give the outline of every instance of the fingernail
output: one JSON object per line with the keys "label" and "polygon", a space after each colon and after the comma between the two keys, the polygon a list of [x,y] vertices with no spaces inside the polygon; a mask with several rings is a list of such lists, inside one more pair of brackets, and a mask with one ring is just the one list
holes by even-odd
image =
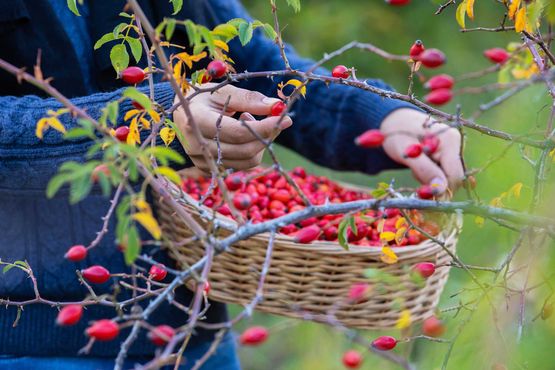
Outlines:
{"label": "fingernail", "polygon": [[247,112],[245,112],[241,114],[240,118],[246,121],[252,121],[256,120],[254,116],[251,114]]}
{"label": "fingernail", "polygon": [[275,98],[265,97],[262,101],[262,103],[268,105],[272,105],[281,100]]}
{"label": "fingernail", "polygon": [[434,177],[430,183],[430,187],[431,185],[437,192],[438,193],[444,193],[446,189],[446,184],[444,179],[437,177]]}
{"label": "fingernail", "polygon": [[290,119],[283,119],[281,123],[280,122],[280,127],[282,130],[287,128],[291,126],[292,126],[292,120]]}

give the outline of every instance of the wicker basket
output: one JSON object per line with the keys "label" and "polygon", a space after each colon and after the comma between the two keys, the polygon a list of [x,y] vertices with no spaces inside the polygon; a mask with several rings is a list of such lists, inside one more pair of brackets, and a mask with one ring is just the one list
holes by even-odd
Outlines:
{"label": "wicker basket", "polygon": [[[451,259],[441,246],[427,239],[418,245],[392,248],[399,258],[397,263],[387,265],[380,260],[381,248],[352,245],[347,252],[336,242],[318,241],[308,244],[297,244],[287,235],[276,235],[270,268],[264,286],[264,299],[254,308],[259,311],[295,318],[309,318],[321,321],[330,310],[334,311],[337,319],[347,327],[362,329],[387,329],[395,326],[402,310],[409,310],[413,322],[420,321],[433,314],[448,276],[449,267],[441,267],[421,285],[415,284],[410,276],[410,268],[417,262],[433,262],[437,265],[446,265]],[[209,297],[215,301],[245,305],[251,302],[255,295],[268,244],[269,234],[261,234],[235,244],[231,251],[215,256],[209,278],[211,288]],[[192,233],[175,215],[171,208],[164,201],[159,201],[157,212],[164,231],[170,240],[177,241],[190,237]],[[169,249],[173,257],[184,265],[191,265],[200,259],[205,253],[204,247],[199,244]],[[362,301],[354,304],[345,300],[351,286],[358,282],[368,282],[376,287]],[[460,228],[460,219],[453,219],[452,225],[438,236],[445,244],[449,250],[454,252]],[[372,268],[396,277],[394,284],[380,284],[364,276],[364,271]],[[195,217],[197,221],[206,224],[193,207],[184,205]],[[215,216],[230,222],[230,218],[218,214]],[[189,288],[193,288],[196,282],[190,281]],[[220,236],[230,232],[222,230]],[[196,203],[191,197],[189,202]]]}

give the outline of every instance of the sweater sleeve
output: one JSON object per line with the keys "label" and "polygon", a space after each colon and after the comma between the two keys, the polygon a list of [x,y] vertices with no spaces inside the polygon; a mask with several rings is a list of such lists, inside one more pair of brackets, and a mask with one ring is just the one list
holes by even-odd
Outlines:
{"label": "sweater sleeve", "polygon": [[[77,161],[83,161],[92,141],[87,139],[77,140],[67,140],[59,133],[52,129],[46,131],[42,140],[38,139],[35,134],[36,124],[39,119],[46,116],[47,110],[57,110],[63,106],[54,98],[42,98],[35,96],[16,97],[12,96],[1,96],[0,101],[0,189],[21,189],[43,191],[48,181],[56,172],[58,167],[64,162],[72,160]],[[85,110],[95,119],[99,118],[106,104],[121,97],[123,89],[105,93],[98,93],[87,96],[71,99],[72,103]],[[168,83],[157,83],[155,87],[155,100],[166,109],[170,108],[173,102],[174,95]],[[133,107],[128,99],[120,104],[119,110],[118,125],[122,124],[124,114]],[[59,117],[64,126],[69,130],[77,125],[77,120],[69,115],[65,114]],[[149,86],[145,86],[140,89],[146,93]],[[175,140],[175,149],[179,150],[180,146]]]}
{"label": "sweater sleeve", "polygon": [[[347,86],[335,84],[328,86],[321,82],[311,82],[307,88],[306,99],[299,99],[292,109],[294,125],[283,132],[276,141],[290,148],[312,161],[335,170],[356,171],[375,173],[385,169],[398,168],[401,166],[389,158],[382,149],[362,149],[354,145],[354,138],[369,129],[379,128],[384,118],[393,111],[402,108],[417,109],[414,105]],[[280,54],[279,47],[271,40],[265,37],[260,30],[256,30],[250,43],[243,47],[235,40],[231,46],[232,58],[236,63],[236,69],[240,71],[247,70],[251,72],[269,70],[284,70],[285,66]],[[252,19],[238,0],[212,0],[213,11],[216,22],[221,23],[233,18]],[[267,95],[275,96],[279,79],[263,79],[259,78],[243,82],[238,86],[259,91]],[[292,68],[300,70],[307,70],[316,62],[300,57],[290,45],[286,45],[285,51]],[[393,90],[390,86],[379,80],[367,80],[367,84],[386,90]],[[314,73],[330,76],[330,71],[319,67]]]}

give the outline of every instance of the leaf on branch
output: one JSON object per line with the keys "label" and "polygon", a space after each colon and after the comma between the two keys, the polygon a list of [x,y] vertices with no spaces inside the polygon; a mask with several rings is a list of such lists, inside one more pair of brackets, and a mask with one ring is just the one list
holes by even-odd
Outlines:
{"label": "leaf on branch", "polygon": [[[140,224],[158,241],[161,237],[161,230],[159,224],[153,216],[150,208],[147,203],[147,208],[143,208],[140,212],[133,214],[132,218]],[[140,201],[138,201],[134,204],[136,204]],[[141,201],[145,203],[147,202]]]}
{"label": "leaf on branch", "polygon": [[252,39],[253,33],[253,27],[252,23],[250,23],[244,22],[246,23],[241,23],[238,28],[239,39],[242,45],[245,46]]}
{"label": "leaf on branch", "polygon": [[474,18],[474,6],[475,0],[467,0],[466,12],[469,18],[473,20]]}
{"label": "leaf on branch", "polygon": [[400,245],[405,236],[407,232],[408,231],[406,227],[399,227],[395,234],[395,241],[397,245]]}
{"label": "leaf on branch", "polygon": [[513,185],[509,191],[516,199],[519,199],[521,195],[521,191],[523,186],[523,183],[519,182],[514,185]]}
{"label": "leaf on branch", "polygon": [[148,97],[135,88],[133,87],[127,87],[129,88],[125,89],[122,95],[124,97],[126,97],[136,102],[142,106],[147,111],[152,109],[152,103]]}
{"label": "leaf on branch", "polygon": [[198,62],[207,57],[207,53],[206,52],[202,52],[198,54],[194,55],[191,55],[185,52],[181,52],[174,56],[187,65],[188,68],[191,69],[193,65],[193,62]]}
{"label": "leaf on branch", "polygon": [[389,242],[394,240],[395,238],[395,233],[394,233],[390,231],[388,231],[380,233],[379,237],[381,241],[385,242]]}
{"label": "leaf on branch", "polygon": [[66,129],[57,117],[48,117],[44,118],[40,118],[36,125],[36,129],[35,133],[38,138],[42,140],[45,132],[50,127],[63,134],[66,134]]}
{"label": "leaf on branch", "polygon": [[516,14],[515,19],[515,30],[518,34],[519,33],[525,30],[527,25],[526,7],[522,7]]}
{"label": "leaf on branch", "polygon": [[183,0],[169,0],[173,7],[173,11],[172,15],[174,15],[176,14],[182,9],[183,5]]}
{"label": "leaf on branch", "polygon": [[136,62],[138,63],[142,57],[143,47],[140,40],[136,38],[127,37],[126,40],[129,45],[130,48],[133,56]]}
{"label": "leaf on branch", "polygon": [[293,8],[293,9],[296,13],[300,11],[301,7],[300,0],[287,0],[287,4]]}
{"label": "leaf on branch", "polygon": [[156,171],[159,174],[165,177],[175,184],[180,186],[181,182],[181,178],[179,175],[176,171],[169,167],[163,166],[159,166]]}
{"label": "leaf on branch", "polygon": [[456,20],[459,25],[462,29],[465,29],[465,19],[467,8],[467,1],[465,0],[458,5],[456,12]]}
{"label": "leaf on branch", "polygon": [[[300,94],[304,97],[306,97],[306,86],[302,81],[295,79],[290,79],[292,80],[288,80],[285,84],[283,83],[279,83],[278,86],[278,95],[285,97],[290,96],[294,93],[293,92],[298,90]],[[283,89],[288,85],[295,86],[295,90],[289,95],[283,94]]]}
{"label": "leaf on branch", "polygon": [[136,116],[131,120],[131,122],[129,126],[129,131],[126,142],[130,145],[136,145],[138,142],[140,145],[141,141],[139,130],[138,127],[138,120]]}
{"label": "leaf on branch", "polygon": [[386,246],[382,247],[382,253],[380,257],[381,261],[387,264],[394,264],[398,261],[398,257],[395,253],[390,247]]}
{"label": "leaf on branch", "polygon": [[129,66],[129,56],[125,45],[121,44],[118,44],[113,46],[110,52],[110,59],[113,67],[118,73]]}
{"label": "leaf on branch", "polygon": [[509,7],[508,16],[511,20],[513,20],[518,9],[521,3],[521,0],[513,0],[510,5]]}
{"label": "leaf on branch", "polygon": [[67,5],[70,11],[74,13],[75,15],[80,16],[80,14],[77,7],[77,1],[75,0],[67,0]]}
{"label": "leaf on branch", "polygon": [[165,127],[161,129],[159,134],[165,145],[168,146],[172,143],[175,138],[176,134],[175,130],[172,130],[174,129],[167,127]]}
{"label": "leaf on branch", "polygon": [[122,38],[122,37],[118,35],[117,37],[111,32],[109,32],[101,37],[95,44],[94,46],[94,50],[96,50],[98,49],[106,43],[118,39]]}

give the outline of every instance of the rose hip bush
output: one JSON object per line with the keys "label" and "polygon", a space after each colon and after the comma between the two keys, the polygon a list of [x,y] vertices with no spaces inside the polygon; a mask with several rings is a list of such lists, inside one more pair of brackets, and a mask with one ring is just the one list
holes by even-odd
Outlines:
{"label": "rose hip bush", "polygon": [[[165,239],[146,194],[150,187],[198,237],[220,254],[227,251],[219,247],[217,235],[209,236],[181,205],[183,195],[170,189],[179,188],[204,205],[238,221],[237,236],[256,225],[290,235],[301,244],[319,240],[384,249],[393,244],[409,248],[426,238],[435,238],[442,226],[427,218],[425,211],[468,214],[477,225],[496,224],[513,232],[497,261],[470,265],[456,255],[452,265],[471,282],[453,295],[456,299],[419,325],[402,313],[393,333],[355,333],[336,324],[330,311],[330,326],[349,340],[349,350],[336,349],[334,367],[358,368],[379,358],[406,369],[414,368],[408,355],[415,341],[442,347],[442,358],[435,359],[433,366],[446,368],[474,314],[481,308],[491,313],[486,323],[494,342],[499,342],[505,353],[486,365],[496,369],[509,367],[508,353],[531,329],[552,316],[553,272],[540,262],[544,246],[553,244],[555,220],[544,213],[543,205],[550,200],[546,184],[555,153],[553,111],[545,122],[535,121],[522,133],[511,132],[511,125],[498,129],[480,117],[531,86],[541,88],[545,95],[554,99],[552,38],[553,4],[538,0],[497,2],[490,13],[500,25],[469,28],[468,24],[481,12],[475,0],[448,1],[420,16],[433,22],[432,13],[451,18],[463,32],[485,32],[512,36],[510,43],[499,37],[499,43],[483,50],[474,50],[475,58],[489,61],[489,67],[476,71],[472,61],[454,61],[465,65],[465,75],[457,76],[448,69],[452,60],[440,42],[430,43],[419,34],[407,35],[395,29],[388,30],[404,43],[400,55],[355,41],[325,55],[314,67],[324,64],[332,71],[328,76],[289,68],[278,17],[278,4],[271,0],[272,25],[256,20],[235,19],[211,29],[184,19],[167,18],[156,26],[143,17],[136,0],[129,0],[120,25],[97,41],[95,48],[108,48],[118,78],[130,85],[119,99],[109,103],[98,120],[67,101],[40,72],[32,75],[0,59],[0,66],[24,82],[32,83],[59,100],[65,108],[48,112],[37,122],[36,133],[40,139],[47,130],[56,130],[70,139],[88,138],[96,142],[85,164],[65,163],[50,183],[46,195],[53,196],[63,185],[70,187],[70,201],[79,202],[97,185],[113,202],[104,220],[117,216],[116,245],[136,272],[109,271],[100,265],[87,266],[75,276],[93,292],[96,286],[113,280],[122,289],[129,290],[148,302],[140,315],[123,315],[115,293],[92,302],[52,302],[37,293],[32,301],[18,302],[0,297],[0,303],[21,308],[28,304],[45,304],[61,307],[54,325],[69,326],[86,319],[85,305],[98,304],[115,308],[113,316],[90,323],[83,337],[90,340],[84,349],[98,341],[111,341],[122,336],[122,329],[131,327],[114,366],[119,369],[140,331],[163,350],[143,368],[153,368],[161,361],[180,362],[179,348],[201,320],[210,288],[205,261],[195,269],[172,270],[142,253],[142,249],[149,241],[156,249]],[[141,92],[138,87],[151,86],[157,73],[170,81],[180,106],[188,113],[190,99],[197,94],[209,94],[233,82],[253,78],[267,78],[276,72],[285,77],[276,87],[276,96],[282,100],[271,108],[271,116],[282,117],[307,93],[306,86],[315,81],[345,85],[415,104],[435,120],[457,128],[469,142],[477,132],[493,143],[503,143],[507,149],[518,148],[519,158],[534,174],[496,192],[490,200],[481,197],[476,179],[506,152],[476,168],[466,167],[464,190],[460,201],[441,200],[434,184],[411,188],[392,181],[378,184],[371,194],[345,188],[329,179],[307,173],[302,167],[285,172],[269,143],[266,147],[272,158],[270,168],[249,173],[226,171],[210,153],[203,153],[211,171],[208,177],[183,179],[175,168],[184,163],[184,158],[168,146],[176,139],[186,141],[170,118],[175,108],[165,112],[152,97]],[[256,28],[262,30],[280,49],[286,68],[282,71],[268,71],[264,74],[236,70],[229,56],[229,41],[237,39],[246,46]],[[395,93],[376,88],[357,78],[357,65],[349,65],[342,54],[351,49],[362,49],[399,64],[409,80],[408,91]],[[148,324],[162,300],[172,301],[172,290],[194,278],[198,283],[188,326],[180,328]],[[404,157],[413,159],[434,154],[440,144],[441,135],[424,135],[405,150]],[[273,328],[250,325],[238,338],[239,344],[260,348],[273,339]],[[68,245],[64,258],[75,263],[94,253],[106,232],[104,228],[88,245]],[[193,52],[166,53],[176,27],[187,27]],[[388,136],[376,129],[362,133],[352,144],[370,150],[380,148]],[[459,99],[463,94],[481,94],[495,92],[493,97],[484,94],[479,107],[473,114],[465,115]],[[326,216],[309,216],[294,224],[280,224],[280,217],[306,209],[328,211]],[[4,274],[15,267],[25,272],[36,285],[32,267],[23,261],[1,261]],[[346,298],[354,302],[364,298],[374,287],[355,283]],[[412,270],[425,279],[440,268],[432,263],[417,263]],[[77,118],[80,127],[67,131],[58,117],[71,114]],[[397,12],[417,5],[407,0],[386,1]],[[134,109],[124,112],[124,122],[116,122],[122,102],[130,100]],[[131,57],[138,61],[143,53],[148,56],[148,66],[130,66]],[[523,192],[530,192],[527,206],[516,209]],[[245,308],[230,324],[235,324],[252,313]],[[497,82],[483,85],[479,78],[496,75]],[[125,301],[126,307],[139,307],[138,298]],[[77,0],[67,0],[71,10],[78,13]],[[520,367],[531,359],[516,359],[512,365]],[[298,0],[286,0],[297,11],[301,9]],[[149,240],[140,240],[140,228],[150,234]],[[346,204],[347,212],[335,212],[334,207]],[[350,205],[356,200],[364,200],[365,207]],[[171,1],[177,12],[182,5],[178,0]],[[145,292],[144,284],[161,288]],[[275,337],[289,335],[275,329]],[[207,61],[206,68],[199,67],[201,61]],[[141,183],[139,190],[129,184]],[[199,132],[192,119],[193,132]],[[554,109],[552,100],[546,109]],[[164,145],[155,145],[158,137]],[[216,83],[207,89],[206,82]],[[463,149],[461,159],[468,157]]]}

